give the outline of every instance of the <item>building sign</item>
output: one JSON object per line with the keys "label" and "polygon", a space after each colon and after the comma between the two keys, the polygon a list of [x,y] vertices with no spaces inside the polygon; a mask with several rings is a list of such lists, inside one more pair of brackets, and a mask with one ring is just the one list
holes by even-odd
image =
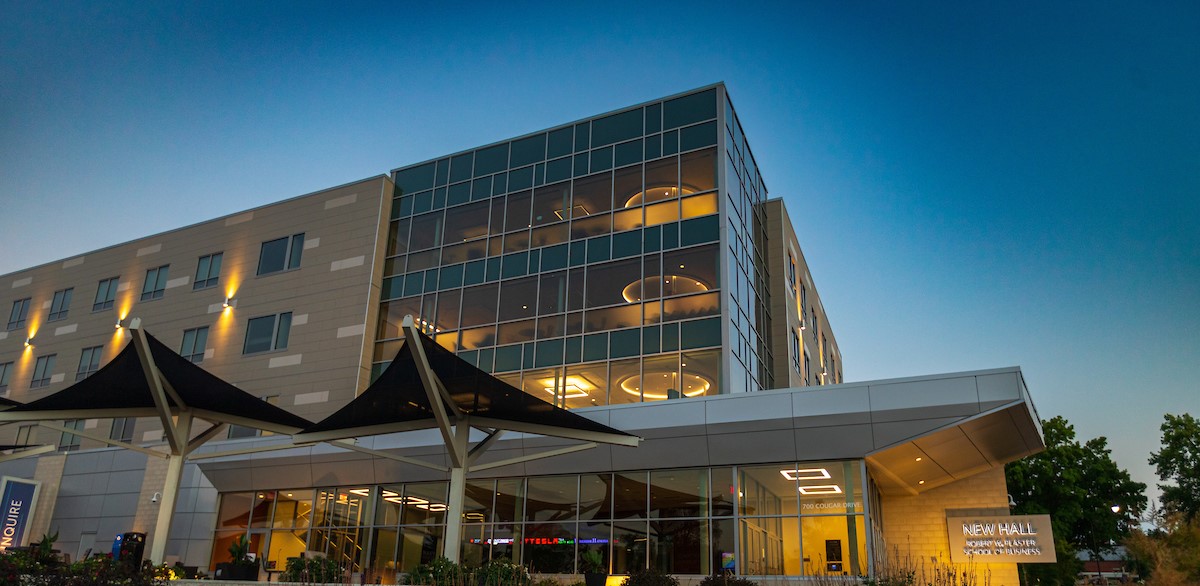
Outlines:
{"label": "building sign", "polygon": [[1014,516],[979,517],[948,517],[947,522],[951,560],[956,563],[1056,563],[1056,558],[1051,523],[1049,515],[1018,515]]}
{"label": "building sign", "polygon": [[39,483],[35,481],[4,476],[0,484],[0,505],[2,509],[0,513],[0,552],[9,548],[28,545],[28,537],[26,531],[34,511],[39,487]]}

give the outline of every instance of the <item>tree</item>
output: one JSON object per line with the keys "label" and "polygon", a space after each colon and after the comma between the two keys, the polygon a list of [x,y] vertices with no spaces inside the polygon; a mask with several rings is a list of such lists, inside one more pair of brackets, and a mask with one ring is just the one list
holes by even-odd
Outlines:
{"label": "tree", "polygon": [[1161,481],[1173,480],[1175,484],[1158,484],[1162,491],[1161,502],[1168,513],[1180,513],[1186,521],[1195,521],[1200,515],[1200,421],[1186,413],[1178,416],[1166,414],[1161,428],[1162,436],[1162,450],[1151,454],[1149,463],[1156,466],[1156,471]]}
{"label": "tree", "polygon": [[1058,564],[1023,564],[1021,568],[1022,581],[1026,583],[1055,584],[1073,584],[1082,565],[1076,558],[1076,551],[1089,551],[1094,559],[1122,542],[1146,504],[1145,484],[1136,482],[1112,460],[1106,438],[1099,437],[1080,444],[1073,428],[1062,416],[1041,422],[1047,448],[1043,452],[1008,465],[1005,470],[1008,487],[1015,502],[1014,514],[1050,514]]}

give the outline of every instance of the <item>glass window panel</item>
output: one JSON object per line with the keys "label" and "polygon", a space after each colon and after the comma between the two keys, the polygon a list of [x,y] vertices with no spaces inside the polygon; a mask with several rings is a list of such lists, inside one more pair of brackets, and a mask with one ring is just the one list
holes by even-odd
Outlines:
{"label": "glass window panel", "polygon": [[[447,187],[438,187],[433,192],[432,209],[440,209],[445,207],[447,198]],[[469,194],[469,184],[464,184],[463,188]]]}
{"label": "glass window panel", "polygon": [[687,127],[680,130],[680,151],[686,151],[717,144],[717,126],[715,121]]}
{"label": "glass window panel", "polygon": [[449,178],[450,182],[455,182],[470,179],[472,176],[472,172],[474,153],[472,152],[455,156],[451,158],[450,176]]}
{"label": "glass window panel", "polygon": [[494,494],[495,490],[495,481],[489,479],[467,480],[464,489],[464,499],[463,518],[465,522],[475,523],[487,522],[491,520]]}
{"label": "glass window panel", "polygon": [[613,236],[612,245],[612,254],[613,258],[622,258],[641,254],[642,250],[642,232],[634,230],[620,233]]}
{"label": "glass window panel", "polygon": [[543,133],[537,135],[517,140],[512,142],[510,165],[512,167],[519,167],[541,161],[545,159],[547,135]]}
{"label": "glass window panel", "polygon": [[571,228],[570,237],[573,239],[579,239],[608,233],[611,229],[611,224],[612,216],[609,214],[600,214],[583,217],[579,217],[571,221]]}
{"label": "glass window panel", "polygon": [[598,147],[633,138],[643,134],[643,113],[642,108],[636,109],[612,115],[592,121],[592,137],[591,144],[593,148]]}
{"label": "glass window panel", "polygon": [[500,288],[498,321],[505,321],[532,317],[536,314],[535,307],[538,290],[538,277],[529,277],[502,283]]}
{"label": "glass window panel", "polygon": [[719,394],[720,369],[721,363],[719,350],[714,350],[683,352],[681,360],[683,381],[680,390],[687,396],[712,395]]}
{"label": "glass window panel", "polygon": [[646,472],[628,472],[614,474],[613,509],[613,519],[647,518],[647,496],[648,488]]}
{"label": "glass window panel", "polygon": [[866,540],[863,516],[843,516],[807,517],[801,520],[801,529],[803,553],[803,570],[805,575],[840,574],[861,576],[867,572]]}
{"label": "glass window panel", "polygon": [[642,204],[642,171],[640,165],[617,170],[614,174],[613,182],[615,206],[627,208]]}
{"label": "glass window panel", "polygon": [[720,318],[715,317],[705,319],[680,322],[681,331],[680,335],[681,347],[686,349],[720,345]]}
{"label": "glass window panel", "polygon": [[569,392],[566,387],[565,370],[561,368],[552,368],[539,370],[528,370],[523,373],[521,387],[524,392],[539,399],[553,404],[557,406],[563,406],[563,396]]}
{"label": "glass window panel", "polygon": [[611,242],[609,236],[602,236],[589,239],[587,243],[587,262],[591,263],[609,260],[611,253]]}
{"label": "glass window panel", "polygon": [[584,336],[583,360],[587,361],[596,360],[605,360],[608,356],[608,333],[601,333]]}
{"label": "glass window panel", "polygon": [[710,486],[708,469],[652,471],[650,489],[650,517],[655,518],[680,517],[702,517],[709,516],[709,496]]}
{"label": "glass window panel", "polygon": [[574,336],[566,339],[565,346],[565,355],[564,360],[566,364],[574,364],[582,361],[582,337],[578,336]]}
{"label": "glass window panel", "polygon": [[649,523],[649,550],[651,554],[649,562],[651,567],[668,574],[691,574],[710,575],[708,520],[699,520],[671,519]]}
{"label": "glass window panel", "polygon": [[444,212],[439,211],[428,214],[413,217],[410,239],[410,250],[421,250],[441,244]]}
{"label": "glass window panel", "polygon": [[763,516],[784,515],[795,516],[797,512],[798,491],[796,477],[789,472],[795,470],[792,463],[757,467],[751,466],[739,467],[739,497],[740,515],[745,516]]}
{"label": "glass window panel", "polygon": [[[643,371],[640,379],[630,381],[626,383],[640,388],[642,393],[643,401],[651,401],[681,398],[685,394],[681,387],[679,367],[679,357],[676,353],[643,358]],[[688,396],[694,396],[703,393],[700,391]]]}
{"label": "glass window panel", "polygon": [[609,571],[610,556],[611,522],[607,521],[599,521],[597,522],[582,522],[578,524],[578,558],[579,570],[582,574],[582,560],[585,551],[597,551],[601,557],[601,574]]}
{"label": "glass window panel", "polygon": [[498,284],[494,283],[463,289],[463,298],[461,322],[461,326],[465,328],[496,322],[497,310]]}
{"label": "glass window panel", "polygon": [[591,151],[590,162],[590,170],[594,172],[604,171],[612,168],[613,152],[612,147],[605,147]]}
{"label": "glass window panel", "polygon": [[530,241],[531,247],[541,247],[559,244],[568,241],[570,237],[569,223],[565,222],[561,222],[553,225],[539,227],[532,230]]}
{"label": "glass window panel", "polygon": [[[539,289],[537,299],[537,315],[546,315],[564,312],[567,308],[567,271],[558,271],[558,272],[542,274],[539,278]],[[543,258],[543,267],[546,264]]]}
{"label": "glass window panel", "polygon": [[461,330],[460,343],[463,349],[474,349],[483,347],[496,345],[496,326],[487,326],[478,328]]}
{"label": "glass window panel", "polygon": [[492,195],[494,196],[502,194],[507,191],[507,173],[500,173],[493,176],[492,187]]}
{"label": "glass window panel", "polygon": [[716,117],[716,93],[714,88],[705,91],[667,101],[663,105],[663,127],[669,129],[710,119]]}
{"label": "glass window panel", "polygon": [[228,529],[247,528],[249,524],[251,506],[256,493],[247,492],[243,493],[222,493],[216,527],[220,529]]}
{"label": "glass window panel", "polygon": [[863,513],[862,486],[858,464],[852,461],[832,462],[801,464],[801,471],[794,473],[798,480],[802,515],[813,515],[837,513]]}
{"label": "glass window panel", "polygon": [[678,152],[678,131],[672,129],[671,131],[663,133],[662,138],[663,142],[662,147],[662,155],[666,156],[674,154]]}
{"label": "glass window panel", "polygon": [[[529,248],[530,234],[528,230],[517,231],[504,235],[504,245],[503,252],[518,252],[527,250]],[[519,263],[507,268],[505,276],[516,276],[525,273],[517,268]],[[528,259],[523,254],[521,258]]]}
{"label": "glass window panel", "polygon": [[403,492],[403,487],[399,485],[385,485],[380,487],[380,499],[377,505],[375,513],[375,525],[389,525],[393,526],[399,524],[404,501]]}
{"label": "glass window panel", "polygon": [[613,214],[613,230],[618,232],[638,228],[643,226],[643,210],[639,206],[638,208],[621,211]]}
{"label": "glass window panel", "polygon": [[734,512],[734,505],[736,490],[732,469],[728,467],[714,467],[710,469],[711,483],[711,516],[732,516]]}
{"label": "glass window panel", "polygon": [[411,193],[426,189],[431,189],[434,185],[435,163],[431,162],[415,167],[396,171],[393,177],[397,191],[401,193]]}
{"label": "glass window panel", "polygon": [[532,196],[532,191],[525,191],[508,195],[506,203],[505,220],[505,231],[511,231],[530,227],[530,219]]}
{"label": "glass window panel", "polygon": [[430,211],[433,207],[433,191],[425,191],[415,194],[413,197],[413,214],[421,214]]}
{"label": "glass window panel", "polygon": [[586,267],[588,287],[585,294],[587,307],[599,307],[608,305],[634,302],[638,299],[630,295],[629,290],[631,286],[640,289],[641,273],[641,259],[630,259]]}
{"label": "glass window panel", "polygon": [[677,175],[678,171],[678,164],[675,156],[660,160],[647,163],[645,173],[645,186],[647,193],[643,200],[650,201],[668,199],[679,195]]}
{"label": "glass window panel", "polygon": [[[662,307],[661,301],[655,300],[643,303],[643,325],[658,324],[663,320]],[[663,350],[671,350],[678,349],[675,347],[668,348],[664,345]]]}
{"label": "glass window panel", "polygon": [[606,404],[607,384],[607,367],[604,363],[573,366],[570,366],[567,370],[565,382],[566,395],[564,403],[565,408],[574,409]]}
{"label": "glass window panel", "polygon": [[495,359],[494,372],[500,372],[518,370],[521,368],[522,360],[522,345],[517,345],[501,347],[495,349]]}
{"label": "glass window panel", "polygon": [[612,209],[612,178],[611,173],[602,173],[584,178],[578,179],[574,182],[574,188],[572,204],[572,217],[581,218],[603,213]]}
{"label": "glass window panel", "polygon": [[660,103],[657,103],[646,106],[645,110],[646,128],[646,132],[655,132],[661,129],[661,109],[662,107]]}
{"label": "glass window panel", "polygon": [[564,157],[550,161],[546,164],[545,179],[546,183],[551,183],[572,178],[572,157]]}
{"label": "glass window panel", "polygon": [[475,158],[474,175],[477,177],[500,172],[505,170],[508,165],[508,161],[509,143],[505,143],[481,149],[475,152]]}
{"label": "glass window panel", "polygon": [[620,167],[631,164],[641,162],[643,154],[643,141],[640,139],[616,145],[614,155],[615,159],[614,164],[615,167]]}
{"label": "glass window panel", "polygon": [[[471,200],[471,193],[472,187],[470,182],[462,182],[449,186],[446,197],[446,203],[450,206],[454,206],[465,203]],[[435,203],[435,207],[438,207]]]}
{"label": "glass window panel", "polygon": [[[675,248],[679,246],[679,240],[680,225],[675,223],[663,225],[663,242],[662,246],[663,250]],[[690,234],[689,238],[696,240],[687,244],[714,241],[717,239],[716,230],[717,223],[713,223],[712,231],[711,235],[702,231],[698,234]],[[681,224],[691,224],[702,220],[690,220]]]}
{"label": "glass window panel", "polygon": [[589,165],[588,165],[590,158],[587,152],[574,155],[573,160],[573,177],[580,177],[589,173]]}
{"label": "glass window panel", "polygon": [[798,524],[796,518],[779,518],[751,518],[742,521],[741,549],[742,557],[740,571],[747,575],[783,575],[787,573],[799,574],[799,553]]}
{"label": "glass window panel", "polygon": [[492,526],[476,523],[463,523],[462,528],[459,562],[470,567],[478,567],[488,560],[490,553],[491,531]]}
{"label": "glass window panel", "polygon": [[438,266],[439,262],[441,249],[433,249],[408,255],[408,263],[407,270],[410,272],[420,271]]}
{"label": "glass window panel", "polygon": [[578,477],[574,475],[533,477],[527,479],[525,521],[542,522],[555,522],[576,519],[577,508]]}
{"label": "glass window panel", "polygon": [[663,313],[661,317],[662,321],[673,321],[720,314],[720,296],[718,292],[698,295],[668,299],[663,302]]}
{"label": "glass window panel", "polygon": [[444,532],[444,527],[439,525],[432,526],[402,527],[400,531],[401,537],[399,548],[397,565],[400,572],[410,572],[419,565],[427,564],[442,555],[442,540]]}
{"label": "glass window panel", "polygon": [[612,563],[612,572],[619,574],[626,574],[635,570],[640,570],[646,568],[647,552],[647,521],[621,521],[613,524]]}
{"label": "glass window panel", "polygon": [[733,573],[737,572],[735,549],[734,545],[736,532],[734,519],[719,519],[711,521],[711,561],[716,571]]}
{"label": "glass window panel", "polygon": [[396,255],[408,253],[408,247],[409,233],[411,220],[407,218],[392,222],[389,238],[388,255]]}
{"label": "glass window panel", "polygon": [[[635,356],[641,353],[641,338],[640,329],[634,329],[615,331],[610,334],[610,358],[617,358]],[[640,309],[634,306],[626,309],[625,313],[626,321],[633,321],[636,326],[640,315]],[[608,313],[612,310],[601,310]]]}
{"label": "glass window panel", "polygon": [[663,254],[664,273],[667,273],[662,284],[664,296],[667,296],[705,292],[718,288],[719,262],[719,245],[710,245],[667,252]]}
{"label": "glass window panel", "polygon": [[640,376],[641,359],[636,358],[623,360],[615,360],[610,362],[609,391],[609,404],[619,404],[635,402],[641,402],[641,393],[638,383]]}
{"label": "glass window panel", "polygon": [[431,482],[429,483],[415,483],[405,485],[402,524],[441,524],[445,522],[447,502],[447,482]]}
{"label": "glass window panel", "polygon": [[678,201],[669,201],[647,206],[645,209],[645,225],[652,226],[676,221],[680,218]]}
{"label": "glass window panel", "polygon": [[498,522],[512,522],[523,518],[522,506],[524,502],[524,480],[519,478],[513,479],[498,479],[496,485],[496,492],[494,520]]}
{"label": "glass window panel", "polygon": [[[611,498],[612,474],[586,474],[580,476],[579,518],[583,520],[600,519],[611,519]],[[599,365],[601,369],[604,365]]]}
{"label": "glass window panel", "polygon": [[[373,530],[371,542],[370,567],[371,574],[382,577],[382,581],[389,582],[395,580],[398,574],[398,569],[395,559],[399,538],[399,533],[397,529],[391,528],[384,529],[378,528]],[[304,551],[304,547],[298,552],[292,553],[276,564],[276,568],[284,568],[288,557],[299,557],[300,553]],[[272,550],[274,550],[275,535],[272,534]],[[303,546],[303,535],[299,535],[299,540]]]}
{"label": "glass window panel", "polygon": [[681,181],[683,193],[687,194],[716,189],[716,149],[708,149],[703,151],[685,154],[680,157]]}
{"label": "glass window panel", "polygon": [[539,573],[551,573],[570,574],[574,573],[575,551],[575,523],[543,523],[526,525],[524,529],[524,563]]}
{"label": "glass window panel", "polygon": [[275,502],[275,491],[259,491],[255,493],[253,508],[251,510],[251,528],[263,528],[272,527],[271,518]]}
{"label": "glass window panel", "polygon": [[516,169],[509,172],[509,183],[508,187],[510,191],[514,191],[522,189],[527,189],[533,186],[533,167],[526,167],[521,169]]}
{"label": "glass window panel", "polygon": [[573,151],[574,140],[573,139],[573,126],[552,131],[548,134],[547,155],[551,158],[569,154]]}
{"label": "glass window panel", "polygon": [[578,151],[587,149],[590,142],[590,122],[583,122],[575,126],[575,150]]}
{"label": "glass window panel", "polygon": [[535,320],[531,319],[522,321],[503,323],[496,326],[497,334],[497,344],[507,344],[530,341],[534,340],[536,335],[536,324]]}
{"label": "glass window panel", "polygon": [[434,324],[435,330],[439,332],[458,329],[459,325],[459,305],[461,297],[461,290],[451,290],[449,291],[443,291],[437,295],[437,307],[436,320]]}
{"label": "glass window panel", "polygon": [[377,335],[381,339],[397,338],[402,336],[400,328],[404,316],[409,315],[416,317],[420,315],[420,297],[405,298],[391,301],[381,304],[380,321]]}
{"label": "glass window panel", "polygon": [[681,201],[682,209],[682,218],[690,218],[708,215],[717,213],[717,193],[709,193],[685,198]]}
{"label": "glass window panel", "polygon": [[488,225],[490,204],[486,202],[480,202],[464,206],[454,209],[447,217],[445,221],[445,244],[452,244],[486,236],[488,232]]}
{"label": "glass window panel", "polygon": [[[617,306],[601,309],[588,310],[585,314],[584,323],[584,332],[593,332],[641,325],[642,318],[640,305],[636,304]],[[627,348],[621,352],[630,352]]]}

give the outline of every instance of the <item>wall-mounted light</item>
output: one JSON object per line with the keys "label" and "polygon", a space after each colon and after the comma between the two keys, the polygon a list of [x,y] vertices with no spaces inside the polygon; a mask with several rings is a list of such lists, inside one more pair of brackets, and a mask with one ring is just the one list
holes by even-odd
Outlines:
{"label": "wall-mounted light", "polygon": [[24,346],[27,347],[33,346],[35,342],[35,338],[32,336],[28,336],[24,343]]}
{"label": "wall-mounted light", "polygon": [[226,297],[222,303],[222,307],[226,309],[236,307],[237,299],[232,297]]}
{"label": "wall-mounted light", "polygon": [[125,321],[126,320],[120,319],[118,319],[115,323],[115,329],[119,330],[126,326]]}

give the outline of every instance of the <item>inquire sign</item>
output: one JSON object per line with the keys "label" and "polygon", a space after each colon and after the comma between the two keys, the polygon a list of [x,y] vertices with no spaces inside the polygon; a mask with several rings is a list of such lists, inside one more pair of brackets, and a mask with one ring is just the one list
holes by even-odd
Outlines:
{"label": "inquire sign", "polygon": [[956,563],[1056,563],[1050,515],[1018,515],[1011,516],[948,517],[947,523],[951,560]]}
{"label": "inquire sign", "polygon": [[0,552],[9,548],[28,545],[29,537],[26,532],[35,508],[40,483],[36,481],[5,476],[0,481],[0,507]]}

